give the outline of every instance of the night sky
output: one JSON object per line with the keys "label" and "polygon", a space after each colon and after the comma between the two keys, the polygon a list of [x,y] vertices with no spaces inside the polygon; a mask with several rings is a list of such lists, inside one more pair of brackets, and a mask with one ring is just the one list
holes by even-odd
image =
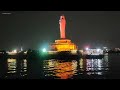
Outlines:
{"label": "night sky", "polygon": [[0,11],[0,50],[3,49],[5,50],[12,49],[16,48],[17,49],[21,48],[22,45],[23,49],[30,49],[28,48],[35,49],[40,49],[44,47],[47,47],[49,44],[54,42],[55,40],[60,38],[59,22],[60,16],[60,15],[64,14],[65,15],[67,24],[66,25],[66,36],[67,38],[72,40],[73,43],[77,44],[77,45],[80,49],[86,47],[84,46],[89,46],[92,48],[101,47],[105,46],[111,48],[116,47],[120,47],[120,43],[119,39],[120,33],[120,11]]}

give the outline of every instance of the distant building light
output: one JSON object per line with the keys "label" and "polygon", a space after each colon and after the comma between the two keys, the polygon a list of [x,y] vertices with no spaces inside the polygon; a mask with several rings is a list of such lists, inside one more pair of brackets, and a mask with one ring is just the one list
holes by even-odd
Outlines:
{"label": "distant building light", "polygon": [[21,51],[23,51],[23,48],[21,46]]}
{"label": "distant building light", "polygon": [[17,50],[13,50],[14,53],[17,53]]}
{"label": "distant building light", "polygon": [[25,51],[24,54],[27,54],[27,51]]}
{"label": "distant building light", "polygon": [[103,49],[107,49],[107,47],[103,47]]}
{"label": "distant building light", "polygon": [[97,49],[97,52],[101,51],[99,50],[101,49]]}

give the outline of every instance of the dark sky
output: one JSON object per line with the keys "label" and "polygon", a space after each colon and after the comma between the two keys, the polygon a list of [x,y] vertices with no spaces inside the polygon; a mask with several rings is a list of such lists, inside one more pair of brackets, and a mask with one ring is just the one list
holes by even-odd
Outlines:
{"label": "dark sky", "polygon": [[[58,39],[60,38],[59,29],[59,21],[60,15],[64,14],[65,15],[67,24],[66,25],[66,34],[67,38],[73,40],[71,41],[77,44],[79,48],[83,48],[86,46],[95,47],[101,47],[105,46],[110,47],[119,47],[120,45],[119,37],[120,35],[120,11],[0,11],[0,49],[5,49],[5,50],[9,49],[20,48],[22,45],[23,49],[26,49],[30,48],[33,49],[39,49],[43,47],[47,47],[47,45],[54,42],[54,40]],[[7,12],[8,14],[5,13]]]}

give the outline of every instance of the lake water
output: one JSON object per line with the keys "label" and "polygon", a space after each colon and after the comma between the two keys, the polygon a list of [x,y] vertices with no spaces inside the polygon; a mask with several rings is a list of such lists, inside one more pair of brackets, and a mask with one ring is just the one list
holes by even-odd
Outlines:
{"label": "lake water", "polygon": [[14,79],[18,78],[23,79],[120,79],[120,55],[118,54],[108,54],[110,55],[106,55],[103,59],[83,59],[81,58],[77,60],[72,59],[66,60],[50,59],[50,60],[32,59],[33,58],[26,60],[28,59],[0,59],[0,78],[3,79]]}

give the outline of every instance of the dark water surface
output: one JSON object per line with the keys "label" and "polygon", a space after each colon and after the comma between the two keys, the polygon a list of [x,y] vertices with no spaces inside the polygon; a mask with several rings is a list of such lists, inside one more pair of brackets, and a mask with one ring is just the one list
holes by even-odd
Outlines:
{"label": "dark water surface", "polygon": [[108,54],[110,55],[106,56],[102,59],[83,59],[81,58],[77,60],[75,59],[69,60],[65,60],[52,59],[48,60],[34,59],[0,59],[0,78],[3,79],[14,79],[18,78],[23,79],[120,79],[120,55],[118,54]]}

